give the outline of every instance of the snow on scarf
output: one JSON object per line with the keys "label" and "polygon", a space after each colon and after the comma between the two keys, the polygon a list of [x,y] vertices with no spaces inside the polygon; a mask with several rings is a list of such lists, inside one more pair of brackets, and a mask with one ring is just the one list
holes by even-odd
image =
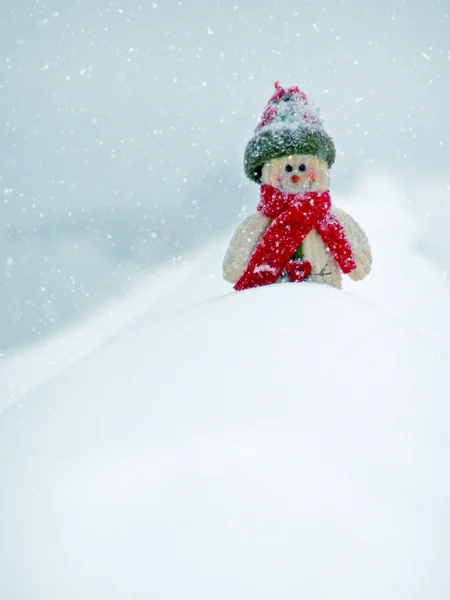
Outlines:
{"label": "snow on scarf", "polygon": [[261,196],[258,210],[273,221],[266,231],[255,250],[245,272],[233,288],[238,291],[254,287],[268,285],[276,282],[287,265],[292,268],[291,257],[314,227],[343,272],[348,273],[356,268],[350,244],[338,219],[330,212],[331,200],[329,191],[317,192],[286,193],[264,183],[261,187]]}

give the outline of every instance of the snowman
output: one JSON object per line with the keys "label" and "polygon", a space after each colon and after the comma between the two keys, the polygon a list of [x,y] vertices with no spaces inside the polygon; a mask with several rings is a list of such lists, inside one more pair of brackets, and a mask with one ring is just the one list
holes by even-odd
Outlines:
{"label": "snowman", "polygon": [[248,216],[237,229],[232,238],[223,263],[223,276],[229,282],[235,284],[233,289],[240,290],[281,282],[299,282],[308,281],[328,284],[336,288],[342,288],[342,272],[355,281],[363,279],[371,270],[372,256],[367,236],[352,217],[332,204],[329,190],[330,176],[329,171],[335,159],[335,148],[332,138],[325,132],[320,114],[298,87],[284,88],[276,81],[275,90],[245,151],[244,167],[247,177],[260,185],[260,200],[256,212]]}

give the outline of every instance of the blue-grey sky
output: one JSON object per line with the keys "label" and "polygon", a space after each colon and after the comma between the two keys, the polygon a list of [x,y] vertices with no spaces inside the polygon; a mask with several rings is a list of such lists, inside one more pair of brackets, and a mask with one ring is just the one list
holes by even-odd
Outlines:
{"label": "blue-grey sky", "polygon": [[[447,1],[382,0],[375,2],[320,0],[294,3],[288,0],[159,0],[153,1],[61,0],[3,0],[0,9],[0,246],[5,266],[0,305],[0,330],[9,332],[3,339],[27,341],[123,290],[123,272],[134,273],[134,268],[150,268],[163,258],[176,258],[185,250],[235,223],[239,209],[254,202],[258,189],[245,179],[242,169],[243,151],[277,79],[284,85],[300,85],[320,109],[338,152],[332,175],[332,189],[346,192],[364,172],[376,169],[410,180],[445,180],[448,176],[450,114],[450,8]],[[426,209],[419,203],[414,209],[419,212]]]}

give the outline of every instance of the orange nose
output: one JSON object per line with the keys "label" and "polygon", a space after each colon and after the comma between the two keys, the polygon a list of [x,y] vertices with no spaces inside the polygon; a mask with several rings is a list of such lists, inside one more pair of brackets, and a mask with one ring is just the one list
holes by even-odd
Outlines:
{"label": "orange nose", "polygon": [[301,178],[297,175],[293,175],[291,178],[291,181],[295,183],[297,183],[300,179]]}

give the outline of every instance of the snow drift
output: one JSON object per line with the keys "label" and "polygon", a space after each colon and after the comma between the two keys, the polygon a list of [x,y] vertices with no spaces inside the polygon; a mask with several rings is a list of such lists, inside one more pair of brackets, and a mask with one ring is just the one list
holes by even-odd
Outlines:
{"label": "snow drift", "polygon": [[449,427],[442,359],[434,347],[381,310],[351,294],[311,284],[286,284],[222,297],[157,320],[144,314],[89,356],[35,390],[3,413],[0,434],[0,566],[1,600],[142,599],[253,599],[294,598],[350,600],[415,599],[440,600],[450,594],[449,489],[448,483]]}

